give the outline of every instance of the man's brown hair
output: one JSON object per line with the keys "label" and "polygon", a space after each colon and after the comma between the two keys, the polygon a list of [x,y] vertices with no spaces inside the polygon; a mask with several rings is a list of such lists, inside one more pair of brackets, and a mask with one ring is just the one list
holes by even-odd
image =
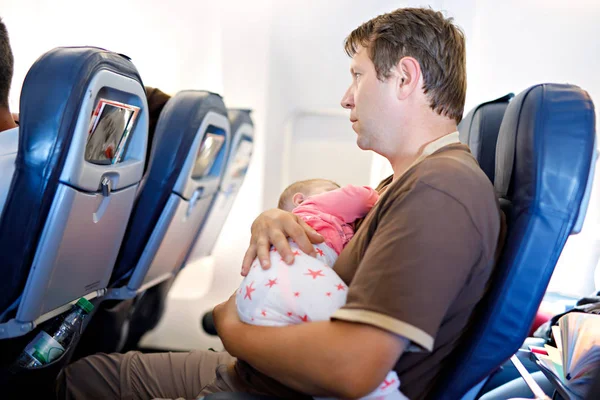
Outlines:
{"label": "man's brown hair", "polygon": [[455,119],[458,124],[462,120],[466,93],[466,55],[464,34],[453,22],[452,18],[445,18],[441,12],[423,8],[402,8],[392,12],[378,16],[356,28],[346,39],[344,45],[346,53],[351,57],[355,55],[360,45],[369,50],[369,55],[375,66],[378,79],[383,80],[389,77],[391,69],[404,57],[409,56],[414,58],[419,62],[423,76],[423,89],[430,101],[430,107],[439,114]]}

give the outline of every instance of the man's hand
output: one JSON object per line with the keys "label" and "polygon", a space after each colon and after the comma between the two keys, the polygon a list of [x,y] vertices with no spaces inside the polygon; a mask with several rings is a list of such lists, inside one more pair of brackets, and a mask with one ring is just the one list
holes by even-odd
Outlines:
{"label": "man's hand", "polygon": [[270,268],[270,248],[272,244],[275,247],[282,258],[288,264],[292,264],[294,260],[294,256],[289,245],[288,237],[294,240],[301,250],[307,254],[315,257],[316,253],[312,244],[320,243],[324,241],[323,237],[314,230],[299,217],[292,213],[278,209],[272,209],[266,211],[259,215],[252,225],[252,235],[249,248],[245,254],[242,266],[242,276],[246,276],[254,259],[258,256],[261,265],[264,270]]}

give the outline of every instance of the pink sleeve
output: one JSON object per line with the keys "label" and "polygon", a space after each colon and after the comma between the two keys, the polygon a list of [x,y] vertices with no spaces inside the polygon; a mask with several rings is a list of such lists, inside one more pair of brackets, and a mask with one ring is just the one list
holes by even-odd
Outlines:
{"label": "pink sleeve", "polygon": [[341,188],[310,197],[302,203],[301,207],[314,207],[322,212],[334,215],[340,218],[346,223],[351,223],[357,219],[364,217],[373,206],[379,198],[379,194],[372,188],[365,186],[360,186],[348,185]]}

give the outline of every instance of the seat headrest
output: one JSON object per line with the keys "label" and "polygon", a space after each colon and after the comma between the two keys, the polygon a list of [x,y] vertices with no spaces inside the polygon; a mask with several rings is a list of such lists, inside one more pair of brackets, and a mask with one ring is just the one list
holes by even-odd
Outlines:
{"label": "seat headrest", "polygon": [[98,72],[106,70],[136,81],[143,88],[141,79],[134,65],[124,56],[97,48],[85,47],[55,48],[41,56],[30,69],[25,79],[20,99],[20,113],[19,144],[14,176],[4,211],[0,220],[0,249],[3,253],[1,266],[5,276],[0,287],[0,291],[6,295],[0,296],[0,312],[10,305],[23,290],[36,249],[51,207],[75,132],[81,107],[87,95],[86,90]]}
{"label": "seat headrest", "polygon": [[514,96],[513,92],[508,94],[497,99],[480,104],[468,113],[458,126],[459,136],[461,142],[469,146],[473,155],[479,163],[481,168],[492,182],[494,182],[496,146],[497,139],[501,123],[506,109],[510,101]]}
{"label": "seat headrest", "polygon": [[253,126],[253,122],[251,118],[251,110],[247,109],[231,109],[231,107],[228,111],[228,116],[230,123],[231,131],[233,135],[238,130],[241,125],[246,124]]}
{"label": "seat headrest", "polygon": [[[564,208],[570,198],[576,194],[572,191],[582,182],[587,183],[591,160],[595,152],[595,135],[590,137],[590,132],[595,132],[595,121],[594,106],[588,93],[576,86],[567,84],[540,84],[527,89],[516,97],[509,106],[501,126],[496,151],[495,188],[499,197],[511,201],[517,200],[527,202],[540,201],[549,206]],[[566,190],[556,191],[557,185]],[[562,194],[560,198],[556,198],[557,193]],[[580,175],[585,170],[585,176]],[[549,196],[540,198],[536,196]]]}

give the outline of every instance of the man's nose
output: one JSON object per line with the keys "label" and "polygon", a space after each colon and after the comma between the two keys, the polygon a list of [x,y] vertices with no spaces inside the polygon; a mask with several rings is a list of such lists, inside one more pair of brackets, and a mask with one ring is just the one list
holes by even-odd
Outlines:
{"label": "man's nose", "polygon": [[346,109],[352,109],[354,105],[352,88],[350,86],[346,92],[343,97],[341,101],[341,106]]}

